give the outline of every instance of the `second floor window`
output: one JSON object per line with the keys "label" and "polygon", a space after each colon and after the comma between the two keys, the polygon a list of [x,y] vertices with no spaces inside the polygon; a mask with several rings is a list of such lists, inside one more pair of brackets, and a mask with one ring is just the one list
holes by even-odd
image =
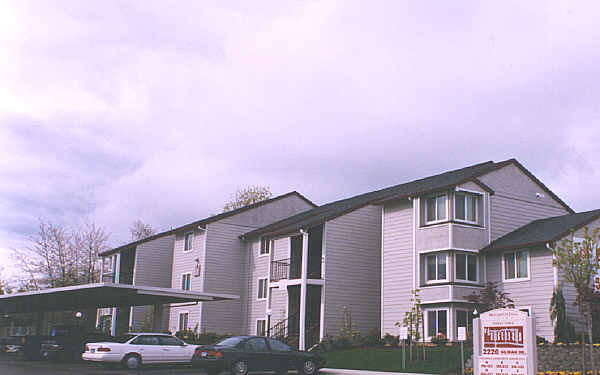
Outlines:
{"label": "second floor window", "polygon": [[478,196],[474,194],[466,193],[455,193],[455,219],[466,222],[471,223],[477,223],[478,219]]}
{"label": "second floor window", "polygon": [[526,251],[515,251],[504,253],[503,258],[504,280],[508,280],[529,279],[529,253]]}
{"label": "second floor window", "polygon": [[260,251],[259,255],[265,255],[270,253],[270,242],[269,238],[263,237],[262,239],[261,237]]}
{"label": "second floor window", "polygon": [[191,251],[193,248],[193,242],[194,234],[193,232],[189,232],[185,234],[184,239],[184,251]]}
{"label": "second floor window", "polygon": [[447,253],[440,253],[442,254],[428,255],[426,258],[426,282],[437,281],[447,281]]}
{"label": "second floor window", "polygon": [[427,198],[426,203],[426,223],[436,222],[439,221],[446,220],[447,216],[447,198],[446,194],[441,194],[443,195],[439,195]]}
{"label": "second floor window", "polygon": [[181,280],[181,289],[184,290],[190,290],[191,284],[191,274],[189,273],[185,273],[187,274],[183,274]]}
{"label": "second floor window", "polygon": [[265,278],[258,280],[258,295],[257,297],[259,300],[268,298],[267,297],[267,287],[268,289],[267,279]]}
{"label": "second floor window", "polygon": [[188,329],[188,327],[189,313],[187,312],[183,313],[180,313],[179,316],[179,331],[184,331]]}
{"label": "second floor window", "polygon": [[477,282],[477,256],[473,254],[456,254],[455,261],[456,259],[456,279],[459,280]]}

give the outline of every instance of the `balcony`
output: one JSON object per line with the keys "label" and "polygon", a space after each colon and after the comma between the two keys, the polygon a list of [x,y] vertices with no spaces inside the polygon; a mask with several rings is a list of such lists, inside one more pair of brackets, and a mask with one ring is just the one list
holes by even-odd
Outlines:
{"label": "balcony", "polygon": [[[292,280],[301,278],[302,262],[301,257],[296,257],[294,258],[289,258],[272,261],[272,271],[270,281],[275,282],[288,279]],[[309,255],[308,274],[308,279],[322,279],[322,260],[313,261]]]}

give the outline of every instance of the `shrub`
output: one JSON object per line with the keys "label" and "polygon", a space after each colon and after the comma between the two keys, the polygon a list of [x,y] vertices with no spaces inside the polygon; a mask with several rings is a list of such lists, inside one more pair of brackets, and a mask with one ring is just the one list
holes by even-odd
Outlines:
{"label": "shrub", "polygon": [[438,335],[434,337],[432,337],[431,342],[436,345],[439,346],[445,345],[448,341],[447,337],[442,333],[438,333]]}
{"label": "shrub", "polygon": [[397,336],[390,335],[389,333],[386,333],[382,340],[385,345],[396,346],[398,345],[399,341]]}

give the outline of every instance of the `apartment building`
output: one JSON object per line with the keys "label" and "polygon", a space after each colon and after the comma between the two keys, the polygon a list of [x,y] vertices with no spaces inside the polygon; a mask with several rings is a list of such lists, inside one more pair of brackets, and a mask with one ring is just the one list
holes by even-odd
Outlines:
{"label": "apartment building", "polygon": [[[167,287],[237,295],[239,300],[184,305],[154,306],[154,319],[162,319],[162,326],[173,332],[188,328],[211,332],[297,337],[299,349],[307,348],[327,335],[337,335],[343,323],[343,313],[350,313],[358,330],[364,334],[374,330],[395,335],[406,311],[410,309],[411,290],[419,289],[425,313],[425,339],[441,334],[455,340],[458,326],[469,326],[474,309],[466,297],[481,290],[487,281],[497,281],[519,307],[536,317],[538,334],[552,340],[552,323],[549,318],[548,309],[553,288],[562,284],[562,278],[552,266],[551,248],[571,230],[580,231],[584,225],[596,225],[599,212],[576,213],[514,158],[500,162],[485,162],[330,203],[318,207],[295,192],[228,213],[201,220],[103,254],[115,264],[105,275],[120,281]],[[136,307],[122,312],[124,323],[136,329],[148,314],[149,307]],[[568,287],[564,289],[568,302],[574,298],[574,291]],[[578,315],[570,308],[569,315],[577,321]]]}

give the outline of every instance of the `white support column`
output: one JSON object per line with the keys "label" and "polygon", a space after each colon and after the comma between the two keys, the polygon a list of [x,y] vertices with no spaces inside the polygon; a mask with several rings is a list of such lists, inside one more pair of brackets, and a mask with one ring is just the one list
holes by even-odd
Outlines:
{"label": "white support column", "polygon": [[302,264],[301,273],[300,296],[300,319],[299,330],[300,328],[299,337],[299,350],[306,350],[306,339],[305,335],[306,327],[306,310],[307,288],[308,260],[308,232],[302,230]]}
{"label": "white support column", "polygon": [[[114,283],[119,283],[120,273],[120,269],[121,253],[119,253],[115,255],[114,277]],[[117,313],[117,308],[113,306],[111,320],[111,335],[114,336],[116,335]]]}

